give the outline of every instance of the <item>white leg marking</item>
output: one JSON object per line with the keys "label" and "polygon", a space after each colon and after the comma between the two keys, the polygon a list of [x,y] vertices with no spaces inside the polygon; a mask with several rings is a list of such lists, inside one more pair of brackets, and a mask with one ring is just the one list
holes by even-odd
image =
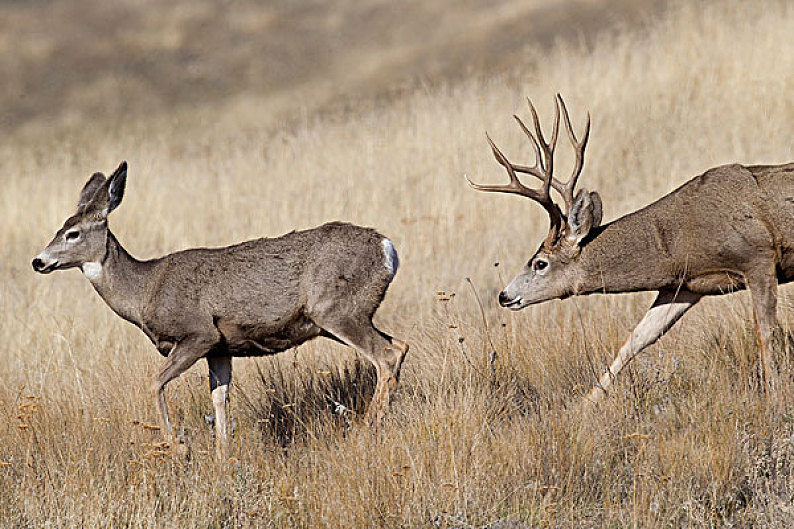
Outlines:
{"label": "white leg marking", "polygon": [[207,359],[209,370],[210,387],[215,414],[216,438],[216,449],[220,453],[225,450],[227,443],[227,422],[226,407],[228,400],[229,385],[231,381],[232,371],[231,357],[212,357]]}
{"label": "white leg marking", "polygon": [[384,238],[381,242],[384,253],[384,267],[391,273],[390,282],[395,276],[399,265],[399,261],[396,250],[391,240]]}
{"label": "white leg marking", "polygon": [[611,386],[613,378],[641,351],[656,341],[677,322],[680,317],[700,299],[701,295],[688,292],[662,292],[658,296],[651,307],[633,331],[621,348],[606,373],[601,376],[598,383],[589,393],[588,399],[593,402],[599,402],[605,394],[607,389]]}
{"label": "white leg marking", "polygon": [[220,385],[211,391],[216,420],[216,434],[222,442],[226,442],[227,430],[226,405],[228,397],[228,385],[224,384],[225,385]]}

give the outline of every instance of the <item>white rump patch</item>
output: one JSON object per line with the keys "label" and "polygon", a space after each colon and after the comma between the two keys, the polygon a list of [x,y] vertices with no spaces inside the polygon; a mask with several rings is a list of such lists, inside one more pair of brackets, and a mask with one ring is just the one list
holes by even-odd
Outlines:
{"label": "white rump patch", "polygon": [[84,262],[81,267],[83,273],[85,277],[91,281],[98,279],[101,275],[102,269],[101,263],[97,262]]}
{"label": "white rump patch", "polygon": [[391,240],[384,238],[381,243],[382,243],[384,254],[384,266],[391,274],[389,281],[393,280],[399,266],[399,261],[396,250]]}

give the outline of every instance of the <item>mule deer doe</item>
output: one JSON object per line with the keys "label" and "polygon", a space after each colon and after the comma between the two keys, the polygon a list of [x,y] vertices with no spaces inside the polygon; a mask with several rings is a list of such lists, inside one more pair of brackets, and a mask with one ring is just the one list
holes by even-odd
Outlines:
{"label": "mule deer doe", "polygon": [[270,239],[264,238],[216,249],[200,248],[185,250],[147,261],[138,261],[125,251],[108,227],[107,218],[123,199],[127,172],[127,162],[123,162],[109,178],[98,172],[87,181],[80,195],[76,214],[68,218],[47,247],[31,262],[35,271],[44,274],[60,269],[79,267],[98,293],[116,314],[139,327],[167,358],[153,386],[162,429],[172,446],[176,447],[164,394],[165,386],[201,358],[207,359],[212,399],[216,416],[216,447],[219,454],[225,453],[227,442],[226,406],[231,378],[232,357],[273,355],[321,335],[355,348],[377,368],[377,383],[367,418],[372,426],[380,421],[399,376],[408,345],[377,330],[371,320],[398,268],[398,258],[392,242],[372,229],[336,222]]}
{"label": "mule deer doe", "polygon": [[[513,310],[553,299],[585,294],[658,291],[657,298],[588,395],[589,402],[600,402],[620,370],[640,352],[658,339],[704,296],[724,294],[747,287],[752,298],[755,326],[760,343],[762,374],[767,396],[774,396],[778,382],[773,352],[783,345],[782,332],[776,316],[777,286],[794,280],[794,163],[772,166],[726,165],[710,169],[650,205],[602,226],[602,206],[598,192],[574,191],[583,166],[590,127],[589,113],[581,140],[575,136],[564,101],[556,95],[553,128],[549,142],[545,141],[533,103],[528,99],[535,134],[528,129],[518,116],[514,116],[536,153],[533,167],[511,163],[487,136],[497,162],[505,168],[511,181],[505,185],[470,185],[480,191],[514,193],[537,201],[548,213],[551,227],[541,246],[499,296],[500,305]],[[571,177],[564,183],[553,176],[554,154],[559,132],[560,112],[576,157]],[[528,188],[519,181],[517,173],[528,174],[542,180],[541,188]],[[551,197],[551,188],[562,196],[566,209],[564,214]]]}

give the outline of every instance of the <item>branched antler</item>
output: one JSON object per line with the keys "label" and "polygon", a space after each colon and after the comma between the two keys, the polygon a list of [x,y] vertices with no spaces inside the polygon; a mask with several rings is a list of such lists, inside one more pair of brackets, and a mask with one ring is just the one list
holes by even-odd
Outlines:
{"label": "branched antler", "polygon": [[[590,124],[590,117],[588,112],[582,140],[577,140],[572,128],[567,108],[561,96],[557,94],[555,101],[555,114],[550,141],[545,140],[535,108],[531,100],[527,99],[533,122],[534,135],[517,115],[513,115],[520,127],[530,141],[535,153],[535,163],[531,166],[516,164],[509,161],[493,142],[488,134],[485,134],[496,159],[508,172],[510,183],[503,185],[486,185],[476,184],[466,177],[470,185],[479,191],[512,193],[530,198],[541,204],[550,216],[550,229],[547,241],[554,240],[564,225],[565,219],[559,207],[553,202],[549,192],[552,187],[561,195],[565,203],[567,216],[572,208],[575,196],[575,187],[584,164],[584,153],[589,138]],[[567,133],[575,151],[575,163],[570,177],[565,183],[553,178],[554,156],[558,137],[560,116],[561,112],[563,117]],[[543,185],[538,189],[530,188],[521,183],[516,174],[517,172],[534,176],[542,181]]]}

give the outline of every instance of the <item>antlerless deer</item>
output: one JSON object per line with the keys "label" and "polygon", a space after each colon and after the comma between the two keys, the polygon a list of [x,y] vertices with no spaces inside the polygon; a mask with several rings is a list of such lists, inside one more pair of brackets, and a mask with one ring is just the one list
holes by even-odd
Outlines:
{"label": "antlerless deer", "polygon": [[[564,101],[557,94],[552,134],[548,144],[543,136],[535,108],[528,99],[535,134],[514,116],[535,151],[536,161],[532,167],[511,163],[488,137],[495,159],[505,168],[511,181],[505,185],[480,185],[469,182],[476,190],[512,193],[530,198],[543,206],[550,218],[550,230],[544,242],[515,278],[499,294],[500,305],[515,310],[552,299],[594,293],[657,291],[658,296],[587,397],[591,403],[601,400],[620,371],[638,353],[656,341],[703,296],[724,294],[746,288],[750,291],[766,394],[773,397],[778,383],[774,352],[782,347],[782,332],[776,316],[777,287],[794,279],[794,163],[774,166],[727,165],[710,169],[650,205],[601,226],[601,199],[596,192],[574,191],[583,166],[590,125],[589,113],[581,141],[575,137]],[[564,183],[553,177],[554,152],[558,138],[560,111],[576,156],[572,176]],[[528,188],[519,181],[517,173],[529,174],[541,180],[540,189]],[[565,214],[553,201],[550,194],[552,187],[564,198]]]}
{"label": "antlerless deer", "polygon": [[209,368],[211,393],[216,415],[216,443],[219,454],[224,452],[227,444],[226,406],[231,375],[232,356],[269,356],[319,336],[331,338],[356,349],[377,367],[377,385],[368,412],[369,423],[377,425],[388,403],[390,392],[396,385],[408,345],[377,330],[371,320],[396,272],[399,261],[392,242],[372,229],[336,222],[274,238],[262,238],[227,247],[189,249],[147,261],[138,261],[128,254],[108,228],[107,217],[121,202],[125,188],[127,165],[124,161],[109,178],[97,172],[87,181],[80,195],[76,214],[68,218],[47,247],[32,262],[33,268],[40,274],[79,266],[102,298],[121,317],[140,327],[166,359],[153,387],[163,431],[173,446],[174,440],[164,394],[166,384],[205,357]]}

